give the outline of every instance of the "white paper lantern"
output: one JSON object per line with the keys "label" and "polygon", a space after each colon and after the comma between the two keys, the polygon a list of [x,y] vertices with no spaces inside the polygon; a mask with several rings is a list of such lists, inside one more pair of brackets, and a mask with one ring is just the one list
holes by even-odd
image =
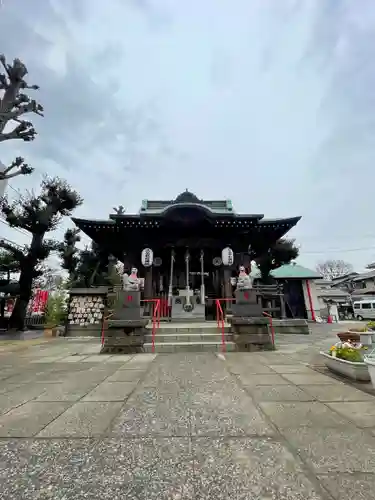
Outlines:
{"label": "white paper lantern", "polygon": [[152,249],[148,248],[146,248],[142,250],[141,256],[141,260],[142,264],[144,267],[148,267],[152,266],[153,260],[153,253]]}
{"label": "white paper lantern", "polygon": [[231,266],[234,262],[234,256],[233,251],[231,248],[227,247],[222,250],[222,261],[225,266]]}

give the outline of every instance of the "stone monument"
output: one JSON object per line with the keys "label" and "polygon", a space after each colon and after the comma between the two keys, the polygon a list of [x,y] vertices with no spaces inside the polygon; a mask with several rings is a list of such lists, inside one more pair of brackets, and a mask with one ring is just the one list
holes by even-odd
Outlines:
{"label": "stone monument", "polygon": [[242,265],[237,279],[235,294],[236,300],[233,306],[233,316],[229,319],[233,333],[233,339],[237,346],[237,351],[251,351],[260,349],[269,348],[272,343],[268,324],[269,320],[263,316],[262,305],[258,303],[256,291],[252,286],[251,279]]}
{"label": "stone monument", "polygon": [[143,351],[144,335],[144,329],[149,320],[143,318],[140,300],[140,291],[142,287],[142,281],[138,276],[138,272],[136,268],[132,268],[130,275],[124,274],[123,279],[123,290],[116,292],[112,298],[112,304],[109,308],[104,337],[104,341],[101,352],[105,352],[134,353]]}

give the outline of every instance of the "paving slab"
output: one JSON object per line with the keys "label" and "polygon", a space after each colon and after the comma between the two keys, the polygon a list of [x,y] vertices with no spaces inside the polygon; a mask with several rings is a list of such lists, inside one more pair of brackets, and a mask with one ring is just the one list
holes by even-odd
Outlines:
{"label": "paving slab", "polygon": [[87,357],[82,360],[83,363],[99,363],[99,364],[107,362],[110,357],[109,355],[94,354]]}
{"label": "paving slab", "polygon": [[130,382],[103,382],[96,387],[83,398],[83,401],[101,401],[105,402],[120,401],[125,401],[134,390],[137,384]]}
{"label": "paving slab", "polygon": [[12,390],[11,389],[3,394],[0,395],[0,414],[6,413],[13,408],[34,399],[44,392],[45,389],[43,385],[24,384],[23,386],[18,386]]}
{"label": "paving slab", "polygon": [[261,402],[260,406],[262,410],[278,428],[289,428],[292,421],[296,427],[301,426],[333,427],[340,426],[347,426],[351,424],[347,419],[339,415],[320,402],[302,402],[297,402],[283,403],[277,402]]}
{"label": "paving slab", "polygon": [[120,370],[116,371],[113,375],[109,376],[107,380],[109,382],[137,382],[142,378],[145,376],[146,371],[145,370],[141,370],[137,369],[139,370]]}
{"label": "paving slab", "polygon": [[342,384],[345,388],[343,382],[334,380],[332,378],[316,372],[312,371],[312,373],[307,374],[301,373],[283,374],[284,379],[288,380],[288,383],[292,383],[298,385],[306,385],[313,384],[311,385],[326,384],[331,384],[335,383],[338,384]]}
{"label": "paving slab", "polygon": [[308,375],[315,374],[317,373],[307,366],[303,364],[296,364],[298,363],[290,365],[291,364],[284,364],[272,365],[268,366],[274,371],[281,374],[299,374],[299,373]]}
{"label": "paving slab", "polygon": [[[60,362],[65,363],[80,363],[85,360],[88,356],[86,355],[71,355],[61,359]],[[58,360],[57,362],[59,362]]]}
{"label": "paving slab", "polygon": [[71,405],[68,403],[55,403],[33,402],[28,402],[11,410],[0,417],[0,437],[31,437],[35,435],[43,429],[48,424],[65,411]]}
{"label": "paving slab", "polygon": [[67,356],[63,355],[56,355],[54,356],[46,356],[42,358],[34,359],[29,362],[32,364],[45,364],[58,362],[65,358]]}
{"label": "paving slab", "polygon": [[234,440],[198,438],[193,440],[193,451],[195,459],[195,467],[197,479],[197,499],[203,500],[256,499],[300,500],[304,498],[311,500],[321,500],[325,498],[317,483],[313,484],[303,473],[300,461],[281,443],[262,439],[238,439]]}
{"label": "paving slab", "polygon": [[191,411],[191,432],[193,436],[213,436],[217,437],[224,436],[231,436],[231,437],[248,435],[259,436],[268,436],[276,434],[275,429],[267,422],[253,403],[249,402],[238,406],[231,407],[215,406],[192,406]]}
{"label": "paving slab", "polygon": [[238,364],[234,366],[228,366],[228,369],[231,373],[236,374],[242,375],[253,374],[275,374],[275,372],[269,367],[265,365],[257,364]]}
{"label": "paving slab", "polygon": [[128,399],[111,426],[110,434],[122,437],[150,436],[181,437],[191,435],[191,425],[190,410],[187,404],[180,401],[176,398],[167,398],[162,401],[154,402],[143,401],[134,395]]}
{"label": "paving slab", "polygon": [[255,400],[267,402],[268,401],[280,402],[297,401],[310,401],[316,399],[306,391],[301,388],[294,385],[261,385],[263,386],[251,387],[246,388],[249,393]]}
{"label": "paving slab", "polygon": [[374,397],[372,401],[338,402],[327,403],[328,407],[342,415],[350,421],[359,427],[375,427],[375,402]]}
{"label": "paving slab", "polygon": [[122,407],[122,403],[112,402],[79,402],[75,404],[38,434],[38,437],[56,437],[88,437],[99,436],[103,434],[109,426]]}
{"label": "paving slab", "polygon": [[85,383],[81,381],[72,381],[70,380],[62,383],[48,384],[44,387],[44,391],[36,399],[37,402],[45,401],[48,402],[68,401],[75,402],[81,399],[97,385],[97,381]]}
{"label": "paving slab", "polygon": [[349,401],[364,401],[375,402],[375,398],[374,396],[363,391],[349,386],[343,387],[343,385],[335,383],[336,384],[308,385],[301,385],[299,386],[304,392],[309,394],[313,397],[322,402]]}
{"label": "paving slab", "polygon": [[345,428],[341,427],[337,428],[319,427],[295,426],[288,429],[283,429],[282,433],[289,443],[296,451],[303,460],[318,474],[343,472],[344,473],[364,472],[375,473],[375,438],[369,433],[348,424]]}
{"label": "paving slab", "polygon": [[191,449],[191,441],[187,438],[172,438],[152,438],[133,439],[125,441],[117,439],[106,439],[100,442],[94,452],[95,456],[100,457],[101,472],[102,482],[110,488],[117,489],[123,494],[118,498],[153,500],[167,500],[171,499],[186,500],[196,499],[195,490],[196,482],[195,478],[194,461]]}
{"label": "paving slab", "polygon": [[110,363],[117,363],[122,364],[128,362],[133,357],[132,355],[120,354],[115,354],[110,356],[107,362]]}
{"label": "paving slab", "polygon": [[290,384],[290,381],[275,373],[273,374],[254,374],[238,375],[239,381],[245,386],[250,386],[271,385],[286,385]]}
{"label": "paving slab", "polygon": [[101,479],[95,464],[96,458],[93,451],[97,443],[90,440],[81,439],[72,441],[66,439],[62,440],[28,439],[1,439],[0,444],[0,497],[9,500],[23,499],[28,500],[41,499],[78,499],[85,498],[85,493],[90,493],[86,498],[97,499],[96,491],[100,491],[100,483],[96,484],[96,479]]}
{"label": "paving slab", "polygon": [[369,474],[335,474],[333,475],[320,475],[318,478],[322,485],[332,496],[336,500],[374,500],[375,484],[375,475]]}

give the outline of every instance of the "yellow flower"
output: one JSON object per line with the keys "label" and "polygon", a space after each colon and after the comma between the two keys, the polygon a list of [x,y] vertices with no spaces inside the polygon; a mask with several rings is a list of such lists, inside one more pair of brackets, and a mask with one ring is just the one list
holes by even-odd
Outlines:
{"label": "yellow flower", "polygon": [[336,346],[331,346],[330,351],[336,350]]}

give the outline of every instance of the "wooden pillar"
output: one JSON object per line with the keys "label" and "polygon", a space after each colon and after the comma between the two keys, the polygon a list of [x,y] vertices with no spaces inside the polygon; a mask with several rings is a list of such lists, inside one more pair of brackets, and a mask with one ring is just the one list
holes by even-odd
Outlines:
{"label": "wooden pillar", "polygon": [[[153,298],[153,292],[152,271],[152,266],[150,266],[146,268],[145,269],[144,294],[144,296],[145,300],[149,300]],[[145,310],[150,316],[152,313],[152,304],[146,301],[145,306]]]}
{"label": "wooden pillar", "polygon": [[278,286],[278,291],[280,299],[281,314],[281,318],[284,319],[286,318],[285,298],[284,295],[284,286],[280,284]]}
{"label": "wooden pillar", "polygon": [[[228,266],[224,266],[224,298],[226,299],[231,299],[232,297],[231,273],[231,268]],[[224,306],[227,313],[231,313],[232,309],[232,303],[230,300],[226,300],[225,302],[225,306]]]}

